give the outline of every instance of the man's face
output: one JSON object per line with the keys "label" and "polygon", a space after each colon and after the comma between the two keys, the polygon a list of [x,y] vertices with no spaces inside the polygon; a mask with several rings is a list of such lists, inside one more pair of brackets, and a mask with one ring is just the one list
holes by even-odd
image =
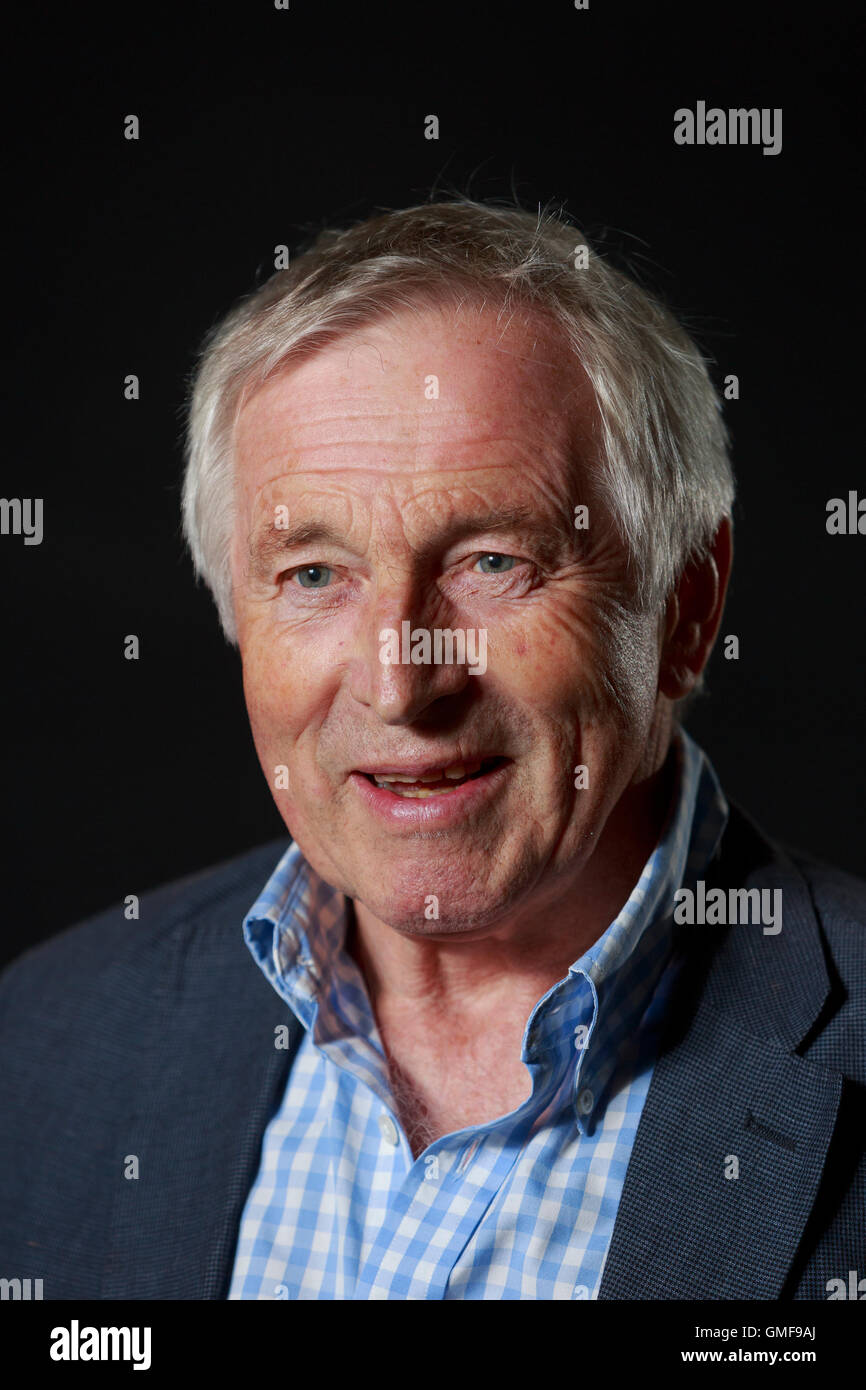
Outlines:
{"label": "man's face", "polygon": [[[536,316],[515,316],[504,331],[492,313],[442,308],[383,319],[314,353],[273,379],[245,404],[236,433],[236,517],[232,556],[235,604],[248,712],[261,765],[286,825],[317,872],[393,928],[418,935],[474,934],[505,925],[556,893],[577,889],[611,812],[627,788],[644,777],[657,725],[658,619],[629,613],[624,553],[594,488],[596,412],[592,390],[552,328]],[[383,661],[383,631],[401,633],[407,620],[411,631],[462,630],[486,657],[476,673],[454,663]],[[436,777],[437,782],[376,784],[376,776]],[[589,505],[589,529],[575,529],[575,506]],[[588,787],[575,788],[575,768],[588,767]]]}

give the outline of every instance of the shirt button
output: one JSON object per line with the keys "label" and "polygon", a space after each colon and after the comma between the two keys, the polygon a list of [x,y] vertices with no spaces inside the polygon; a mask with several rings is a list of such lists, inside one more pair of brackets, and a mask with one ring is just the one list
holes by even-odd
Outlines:
{"label": "shirt button", "polygon": [[391,1116],[383,1112],[379,1117],[378,1123],[382,1135],[386,1142],[393,1146],[397,1146],[399,1139],[398,1131],[395,1124]]}
{"label": "shirt button", "polygon": [[594,1096],[591,1090],[587,1089],[583,1089],[579,1094],[577,1103],[579,1112],[584,1115],[588,1115],[593,1108],[594,1100]]}

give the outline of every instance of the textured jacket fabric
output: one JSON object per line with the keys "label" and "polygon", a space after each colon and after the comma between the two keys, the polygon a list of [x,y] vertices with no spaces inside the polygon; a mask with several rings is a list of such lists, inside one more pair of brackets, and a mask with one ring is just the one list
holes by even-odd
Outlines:
{"label": "textured jacket fabric", "polygon": [[[20,956],[0,977],[0,1278],[41,1279],[44,1299],[226,1299],[244,1201],[257,1173],[264,1131],[283,1093],[302,1027],[257,968],[243,940],[241,922],[287,844],[279,840],[142,898],[139,921],[127,921],[118,906]],[[830,1281],[866,1275],[866,883],[771,841],[734,804],[707,886],[782,890],[783,927],[775,936],[754,925],[680,927],[676,941],[685,958],[627,1173],[599,1295],[603,1299],[827,1299]]]}

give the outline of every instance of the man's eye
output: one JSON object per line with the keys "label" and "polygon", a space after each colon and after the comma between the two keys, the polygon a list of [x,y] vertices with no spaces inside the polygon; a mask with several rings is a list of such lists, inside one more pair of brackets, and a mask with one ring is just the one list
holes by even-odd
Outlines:
{"label": "man's eye", "polygon": [[488,553],[480,558],[476,565],[481,567],[481,573],[494,574],[503,573],[511,569],[517,562],[516,557],[495,553]]}
{"label": "man's eye", "polygon": [[300,569],[295,572],[295,576],[300,586],[309,589],[319,589],[327,587],[333,571],[328,567],[323,565],[311,565]]}

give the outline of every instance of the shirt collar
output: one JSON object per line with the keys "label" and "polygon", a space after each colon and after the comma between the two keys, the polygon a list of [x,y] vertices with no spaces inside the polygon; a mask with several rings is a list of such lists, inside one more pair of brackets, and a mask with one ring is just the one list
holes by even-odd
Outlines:
{"label": "shirt collar", "polygon": [[[630,1073],[641,1066],[644,1049],[649,1045],[648,1032],[656,1026],[664,1004],[664,990],[672,981],[665,975],[672,951],[674,894],[678,887],[694,883],[716,853],[729,815],[728,804],[709,759],[684,729],[678,727],[674,736],[675,786],[666,823],[627,901],[608,928],[569,969],[568,975],[576,987],[570,1021],[586,1038],[579,1051],[574,1088],[576,1099],[589,1098],[592,1103],[585,1111],[576,1105],[576,1120],[582,1132],[590,1132],[601,1114],[612,1076]],[[541,1039],[552,1026],[545,1021],[538,1030]],[[561,1036],[563,1022],[557,1017],[555,1036]]]}

